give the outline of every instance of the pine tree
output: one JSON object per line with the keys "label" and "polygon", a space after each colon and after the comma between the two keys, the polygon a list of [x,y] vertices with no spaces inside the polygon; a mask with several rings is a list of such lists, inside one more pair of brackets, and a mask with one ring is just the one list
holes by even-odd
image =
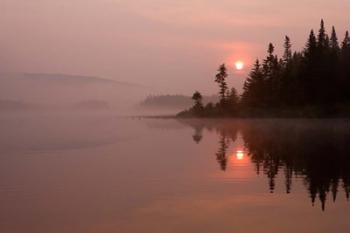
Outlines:
{"label": "pine tree", "polygon": [[238,97],[237,90],[235,88],[231,88],[231,89],[227,96],[227,100],[228,112],[230,115],[236,115],[238,111],[239,99],[239,95]]}
{"label": "pine tree", "polygon": [[227,68],[226,68],[225,64],[223,64],[219,67],[217,75],[216,76],[215,83],[216,81],[219,85],[220,91],[219,89],[220,103],[222,105],[226,104],[225,103],[226,93],[228,89],[226,81],[226,79],[228,76],[227,72]]}
{"label": "pine tree", "polygon": [[295,51],[292,55],[291,46],[291,42],[288,36],[286,35],[284,45],[284,50],[283,63],[279,66],[282,67],[281,74],[281,83],[278,95],[280,98],[281,103],[281,107],[287,108],[289,106],[294,105],[298,102],[299,96],[297,96],[298,92],[297,87],[297,69],[299,69],[300,59],[303,56]]}
{"label": "pine tree", "polygon": [[315,52],[316,54],[317,42],[316,37],[313,30],[310,31],[312,32],[310,32],[306,47],[305,51],[305,55],[309,58],[307,59],[311,59],[316,55]]}
{"label": "pine tree", "polygon": [[263,68],[264,76],[266,80],[270,80],[272,75],[272,72],[275,61],[275,56],[273,55],[274,51],[274,47],[272,43],[270,43],[267,50],[268,54],[266,58],[263,63]]}
{"label": "pine tree", "polygon": [[274,49],[275,49],[272,43],[270,43],[268,47],[268,54],[266,58],[263,63],[264,85],[264,93],[262,101],[265,103],[263,105],[267,108],[273,108],[277,106],[279,101],[278,94],[280,87],[280,63],[278,57],[274,55]]}
{"label": "pine tree", "polygon": [[293,107],[300,107],[302,104],[304,97],[304,96],[301,91],[302,91],[302,87],[301,83],[305,80],[300,79],[304,77],[302,77],[302,72],[304,65],[304,54],[301,52],[295,52],[293,56],[291,72],[291,79],[290,77],[291,82],[290,84],[291,90],[288,95],[288,100],[290,100],[286,103],[290,103]]}
{"label": "pine tree", "polygon": [[251,108],[258,108],[261,106],[263,95],[264,82],[262,68],[260,63],[258,59],[257,59],[252,70],[249,75],[244,84],[242,97],[241,101],[244,106],[244,107]]}
{"label": "pine tree", "polygon": [[200,92],[196,91],[193,95],[192,98],[195,102],[195,103],[193,107],[194,114],[198,116],[201,115],[202,111],[203,111],[203,107],[202,100],[203,98]]}
{"label": "pine tree", "polygon": [[341,98],[341,102],[349,104],[350,102],[350,90],[349,92],[350,86],[350,39],[349,32],[347,31],[343,40],[341,48],[340,65],[340,88]]}
{"label": "pine tree", "polygon": [[343,51],[350,48],[350,38],[349,33],[350,32],[346,31],[345,37],[342,43],[342,49]]}
{"label": "pine tree", "polygon": [[328,72],[329,86],[329,97],[331,104],[334,104],[334,102],[338,101],[342,98],[341,93],[340,94],[339,90],[341,87],[341,81],[340,68],[339,70],[340,65],[339,60],[340,62],[340,48],[336,31],[334,26],[332,26],[332,31],[330,39],[330,48],[328,58],[326,59],[326,63],[329,68]]}
{"label": "pine tree", "polygon": [[317,39],[318,44],[317,45],[319,49],[322,49],[326,47],[327,39],[326,31],[325,28],[323,19],[322,18],[320,25],[320,27],[318,37],[318,41]]}
{"label": "pine tree", "polygon": [[330,40],[330,46],[333,51],[337,53],[338,53],[340,49],[337,36],[334,25],[332,28],[332,32]]}
{"label": "pine tree", "polygon": [[284,47],[283,63],[284,62],[286,64],[290,61],[292,57],[292,53],[291,48],[292,47],[290,39],[287,35],[285,38]]}
{"label": "pine tree", "polygon": [[322,55],[323,46],[325,45],[326,38],[323,20],[321,22],[321,27],[317,40],[313,30],[311,30],[306,46],[304,53],[305,57],[303,62],[304,64],[301,71],[301,75],[298,77],[300,104],[307,106],[314,105],[318,98],[319,92],[316,85],[318,85],[320,72],[319,73],[320,62],[320,58]]}

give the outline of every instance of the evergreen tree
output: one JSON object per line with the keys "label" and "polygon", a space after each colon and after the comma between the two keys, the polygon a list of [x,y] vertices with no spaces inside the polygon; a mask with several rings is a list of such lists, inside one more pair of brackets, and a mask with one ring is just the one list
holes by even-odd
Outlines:
{"label": "evergreen tree", "polygon": [[238,111],[239,97],[235,88],[231,88],[231,89],[227,96],[227,102],[228,112],[230,115],[234,115],[237,114]]}
{"label": "evergreen tree", "polygon": [[334,25],[332,28],[332,32],[330,40],[330,44],[332,51],[338,53],[340,49],[337,36]]}
{"label": "evergreen tree", "polygon": [[311,59],[315,56],[317,47],[317,42],[316,37],[313,30],[310,31],[312,32],[310,32],[306,47],[305,51],[305,55],[310,59]]}
{"label": "evergreen tree", "polygon": [[252,70],[249,75],[245,82],[243,87],[242,102],[243,106],[249,109],[254,108],[260,108],[261,106],[261,101],[263,97],[263,84],[264,82],[262,68],[260,63],[258,59],[257,59]]}
{"label": "evergreen tree", "polygon": [[340,48],[337,35],[336,32],[335,28],[333,25],[330,40],[330,49],[328,59],[329,72],[330,86],[329,85],[330,102],[333,103],[342,99],[341,93],[339,93],[339,88],[341,88],[341,80],[339,66],[340,68]]}
{"label": "evergreen tree", "polygon": [[263,104],[265,108],[275,108],[278,104],[279,100],[278,95],[280,87],[280,63],[278,57],[274,55],[274,49],[275,49],[272,43],[270,43],[268,47],[268,54],[263,64],[264,84],[263,92],[264,92],[263,96],[262,97]]}
{"label": "evergreen tree", "polygon": [[200,92],[196,91],[193,95],[192,98],[195,102],[194,106],[193,107],[194,114],[198,116],[202,113],[203,109],[202,98],[203,100],[203,98]]}
{"label": "evergreen tree", "polygon": [[265,79],[265,81],[270,80],[271,80],[273,74],[273,69],[275,62],[276,62],[275,57],[273,53],[274,53],[274,47],[272,43],[270,43],[267,50],[268,54],[266,58],[263,63],[263,71]]}
{"label": "evergreen tree", "polygon": [[343,104],[344,103],[350,104],[350,39],[349,32],[347,31],[343,40],[341,48],[340,65],[340,91],[341,95],[340,100]]}
{"label": "evergreen tree", "polygon": [[333,111],[333,105],[336,98],[336,85],[337,79],[335,71],[336,67],[337,61],[333,61],[333,59],[336,60],[337,54],[332,60],[331,42],[331,41],[325,30],[324,23],[322,19],[321,23],[321,27],[319,31],[318,42],[318,55],[316,71],[315,75],[316,79],[314,83],[313,89],[314,89],[315,100],[312,104],[318,107],[322,111]]}
{"label": "evergreen tree", "polygon": [[293,107],[297,104],[299,100],[299,96],[297,96],[298,91],[297,86],[298,88],[297,79],[298,71],[302,55],[296,52],[292,55],[292,47],[290,39],[287,35],[284,42],[284,52],[281,74],[281,83],[278,95],[280,99],[281,105],[280,107],[283,108]]}
{"label": "evergreen tree", "polygon": [[283,62],[286,64],[288,64],[292,57],[292,53],[291,48],[292,47],[290,39],[287,35],[285,38],[284,47]]}
{"label": "evergreen tree", "polygon": [[319,31],[318,39],[317,40],[314,33],[312,29],[311,31],[307,43],[304,54],[305,54],[304,61],[303,60],[304,65],[302,68],[301,74],[298,79],[300,95],[300,104],[304,106],[308,106],[316,104],[320,94],[317,85],[319,85],[322,80],[320,80],[320,74],[323,73],[319,71],[322,56],[322,52],[326,43],[326,38],[323,20],[321,22],[321,27]]}
{"label": "evergreen tree", "polygon": [[350,38],[349,33],[350,32],[346,31],[345,37],[342,43],[342,50],[344,50],[350,48]]}
{"label": "evergreen tree", "polygon": [[323,19],[322,19],[320,24],[320,28],[319,30],[317,42],[318,42],[317,44],[318,48],[322,49],[321,50],[326,47],[327,41],[327,37],[325,28]]}
{"label": "evergreen tree", "polygon": [[220,103],[222,105],[226,104],[225,103],[226,91],[227,93],[228,87],[226,81],[227,76],[228,78],[227,69],[225,65],[226,64],[222,64],[219,68],[217,73],[216,76],[215,83],[216,81],[219,85],[220,91],[219,89]]}

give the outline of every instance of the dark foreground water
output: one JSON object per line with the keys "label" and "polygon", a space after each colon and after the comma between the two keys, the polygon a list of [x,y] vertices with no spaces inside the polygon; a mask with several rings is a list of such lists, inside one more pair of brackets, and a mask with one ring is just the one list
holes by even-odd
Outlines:
{"label": "dark foreground water", "polygon": [[350,204],[349,200],[350,186],[350,121],[335,120],[213,120],[209,121],[145,119],[127,119],[97,116],[46,116],[36,117],[2,116],[0,120],[0,233],[79,233],[188,232],[245,232],[273,233],[288,232],[327,233],[325,232],[350,232]]}

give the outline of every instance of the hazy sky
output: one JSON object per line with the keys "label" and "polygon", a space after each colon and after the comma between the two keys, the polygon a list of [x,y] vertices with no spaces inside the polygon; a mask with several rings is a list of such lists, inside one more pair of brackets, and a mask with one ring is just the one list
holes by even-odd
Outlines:
{"label": "hazy sky", "polygon": [[230,83],[239,86],[243,81],[245,73],[237,74],[232,67],[232,63],[239,59],[249,64],[255,59],[264,55],[268,42],[274,42],[279,52],[282,46],[284,35],[288,34],[292,40],[294,47],[299,49],[303,46],[311,28],[318,29],[320,19],[324,17],[328,30],[332,24],[337,27],[338,35],[342,40],[345,30],[350,29],[350,0],[306,0],[302,1],[278,0],[252,0],[246,1],[232,0],[60,0],[0,0],[0,71],[61,73],[89,75],[93,75],[152,86],[161,93],[190,93],[195,89],[208,93],[215,93],[216,87],[212,80],[217,66],[223,62],[228,62],[230,67]]}

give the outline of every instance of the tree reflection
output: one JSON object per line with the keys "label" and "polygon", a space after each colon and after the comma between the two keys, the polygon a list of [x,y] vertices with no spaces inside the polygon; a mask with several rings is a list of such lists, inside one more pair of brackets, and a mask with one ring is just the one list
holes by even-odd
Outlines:
{"label": "tree reflection", "polygon": [[264,174],[268,179],[268,185],[271,193],[273,193],[276,187],[275,179],[279,173],[283,174],[286,194],[292,192],[292,181],[295,176],[302,178],[305,186],[309,193],[312,204],[314,205],[317,199],[321,202],[322,210],[325,210],[327,200],[331,200],[336,201],[339,190],[343,190],[348,200],[350,193],[350,124],[341,122],[325,121],[260,120],[241,120],[243,121],[233,123],[225,122],[209,122],[207,127],[216,129],[219,134],[219,147],[216,156],[222,170],[227,170],[227,152],[230,141],[235,142],[238,130],[241,135],[251,160],[255,165],[257,174]]}
{"label": "tree reflection", "polygon": [[227,167],[227,161],[228,159],[227,154],[227,150],[229,146],[229,141],[228,137],[224,134],[223,133],[220,137],[219,144],[219,148],[217,153],[216,154],[216,158],[221,168],[221,170],[225,171]]}
{"label": "tree reflection", "polygon": [[219,141],[219,148],[216,154],[216,158],[220,166],[221,170],[225,171],[227,167],[228,155],[227,151],[231,142],[235,142],[237,138],[237,134],[238,130],[237,125],[233,124],[230,124],[223,128],[216,128],[217,131],[219,135],[220,140]]}
{"label": "tree reflection", "polygon": [[204,126],[200,125],[198,126],[196,126],[194,127],[195,131],[192,137],[194,141],[198,144],[199,144],[203,137],[202,135],[203,133]]}

